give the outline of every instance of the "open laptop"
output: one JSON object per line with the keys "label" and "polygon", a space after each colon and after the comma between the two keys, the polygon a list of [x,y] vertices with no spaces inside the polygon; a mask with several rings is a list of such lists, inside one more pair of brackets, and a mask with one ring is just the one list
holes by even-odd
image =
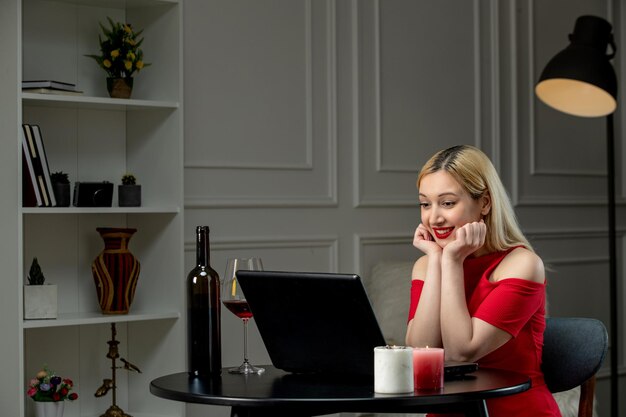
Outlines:
{"label": "open laptop", "polygon": [[[374,347],[387,345],[360,277],[354,274],[270,271],[251,271],[239,270],[236,274],[254,317],[257,326],[273,364],[277,368],[296,373],[314,373],[344,375],[373,375]],[[474,363],[454,363],[445,366],[446,377],[462,375],[475,371],[478,366]]]}

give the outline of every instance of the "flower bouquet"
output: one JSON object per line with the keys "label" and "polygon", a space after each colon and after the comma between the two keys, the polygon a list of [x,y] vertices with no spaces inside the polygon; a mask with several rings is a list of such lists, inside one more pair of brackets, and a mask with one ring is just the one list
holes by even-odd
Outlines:
{"label": "flower bouquet", "polygon": [[78,393],[72,392],[73,382],[70,378],[62,378],[51,372],[46,368],[38,372],[35,378],[31,379],[27,393],[27,395],[37,402],[57,402],[67,400],[72,401],[78,399]]}
{"label": "flower bouquet", "polygon": [[143,62],[143,52],[140,47],[144,39],[139,37],[144,30],[134,31],[129,23],[125,23],[115,22],[108,16],[109,28],[100,23],[104,38],[99,34],[100,55],[85,55],[94,59],[102,69],[104,69],[108,76],[107,83],[109,94],[113,97],[112,89],[115,82],[127,83],[128,91],[123,92],[129,95],[122,98],[129,98],[132,87],[132,77],[134,73],[139,71],[150,64]]}

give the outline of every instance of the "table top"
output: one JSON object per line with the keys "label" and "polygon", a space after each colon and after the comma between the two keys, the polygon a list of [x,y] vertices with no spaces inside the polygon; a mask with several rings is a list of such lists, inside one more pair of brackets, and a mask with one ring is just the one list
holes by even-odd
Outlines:
{"label": "table top", "polygon": [[373,387],[373,377],[347,377],[292,374],[279,370],[272,366],[263,366],[266,370],[262,375],[245,375],[231,374],[224,370],[220,376],[213,378],[203,378],[191,376],[186,372],[163,376],[151,381],[150,390],[156,396],[177,401],[238,407],[314,407],[318,410],[334,412],[343,411],[380,411],[397,412],[411,408],[447,404],[464,403],[520,393],[530,388],[530,379],[524,375],[508,371],[481,369],[461,379],[446,381],[443,388],[439,390],[419,390],[406,394],[383,394],[375,393]]}

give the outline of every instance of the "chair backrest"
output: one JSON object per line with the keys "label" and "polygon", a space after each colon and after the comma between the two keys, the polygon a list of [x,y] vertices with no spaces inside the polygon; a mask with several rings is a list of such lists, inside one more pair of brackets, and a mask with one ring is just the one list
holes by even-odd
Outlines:
{"label": "chair backrest", "polygon": [[606,328],[601,321],[589,318],[560,318],[552,317],[546,319],[546,328],[544,334],[544,343],[542,359],[542,368],[547,386],[552,393],[568,390],[580,385],[595,375],[603,363],[608,347],[608,338]]}

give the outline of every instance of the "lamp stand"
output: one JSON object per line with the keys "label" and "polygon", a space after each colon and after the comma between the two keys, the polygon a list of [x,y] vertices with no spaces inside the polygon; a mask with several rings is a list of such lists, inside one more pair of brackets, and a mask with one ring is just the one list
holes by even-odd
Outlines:
{"label": "lamp stand", "polygon": [[577,18],[573,33],[569,35],[570,44],[551,59],[545,67],[535,88],[536,94],[543,102],[557,110],[574,116],[585,117],[598,117],[606,115],[607,151],[608,234],[609,246],[609,311],[610,347],[610,369],[611,417],[619,417],[618,364],[619,348],[618,325],[618,288],[616,234],[615,169],[614,112],[617,106],[618,90],[617,77],[610,61],[617,54],[611,24],[600,16],[584,15]]}
{"label": "lamp stand", "polygon": [[614,130],[613,115],[612,113],[607,116],[607,158],[608,202],[609,246],[609,286],[610,308],[610,367],[611,413],[613,417],[619,416],[618,363],[619,344],[618,331],[618,313],[617,309],[618,303],[617,269],[616,232],[616,214],[615,191],[615,159]]}

